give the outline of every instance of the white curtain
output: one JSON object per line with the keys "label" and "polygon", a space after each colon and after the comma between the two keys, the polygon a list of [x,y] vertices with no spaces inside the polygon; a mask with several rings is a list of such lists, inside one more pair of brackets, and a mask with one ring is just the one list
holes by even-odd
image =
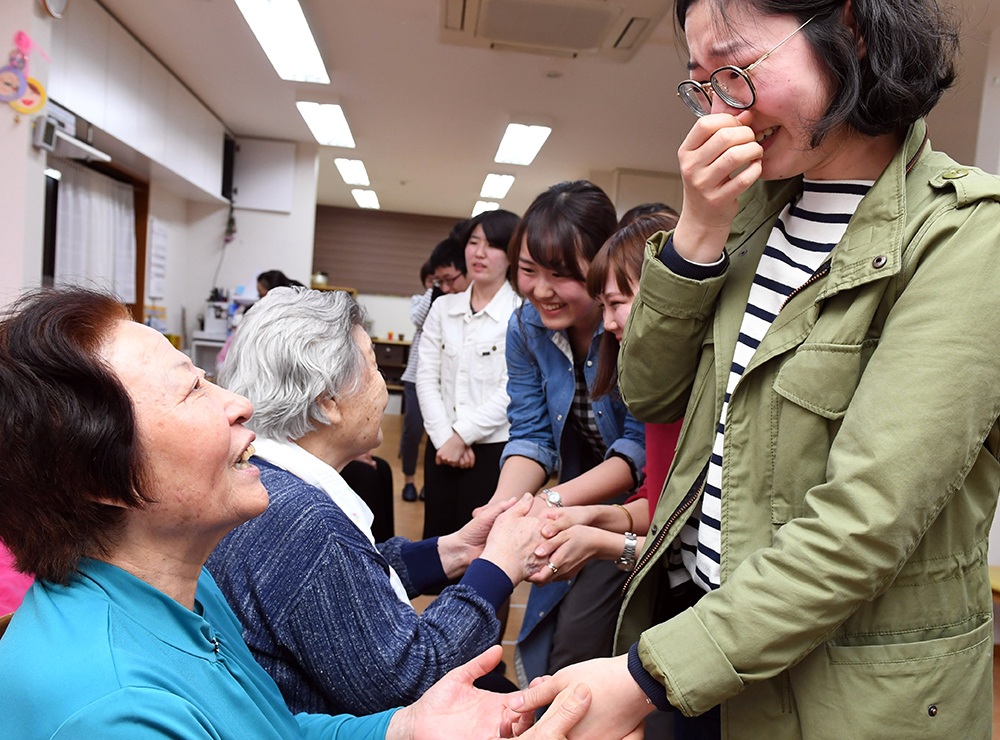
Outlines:
{"label": "white curtain", "polygon": [[56,285],[81,285],[111,292],[126,304],[136,302],[136,248],[134,198],[132,187],[68,160],[50,157],[49,165],[62,173],[58,189],[54,276]]}

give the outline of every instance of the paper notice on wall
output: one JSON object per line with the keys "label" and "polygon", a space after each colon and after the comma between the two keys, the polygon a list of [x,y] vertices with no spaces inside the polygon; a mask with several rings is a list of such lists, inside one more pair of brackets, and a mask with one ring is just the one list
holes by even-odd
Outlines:
{"label": "paper notice on wall", "polygon": [[163,298],[165,294],[167,249],[168,232],[165,224],[157,218],[150,218],[150,273],[149,294],[150,298]]}

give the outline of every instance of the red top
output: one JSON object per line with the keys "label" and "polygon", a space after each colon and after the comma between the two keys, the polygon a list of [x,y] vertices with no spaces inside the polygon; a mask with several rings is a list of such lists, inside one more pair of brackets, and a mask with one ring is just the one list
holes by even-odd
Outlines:
{"label": "red top", "polygon": [[675,454],[679,435],[683,420],[668,424],[645,423],[646,463],[644,469],[645,479],[635,496],[629,499],[631,501],[642,497],[648,500],[651,520],[661,494],[668,471]]}

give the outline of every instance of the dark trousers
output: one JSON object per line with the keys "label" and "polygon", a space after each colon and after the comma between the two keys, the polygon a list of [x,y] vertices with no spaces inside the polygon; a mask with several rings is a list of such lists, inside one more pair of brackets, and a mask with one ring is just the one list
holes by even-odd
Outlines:
{"label": "dark trousers", "polygon": [[419,447],[424,433],[424,425],[415,386],[413,382],[403,381],[404,409],[403,425],[401,434],[399,455],[402,459],[402,468],[404,476],[410,476],[415,474],[419,451]]}
{"label": "dark trousers", "polygon": [[394,536],[393,487],[391,467],[387,461],[378,457],[374,457],[375,467],[357,460],[348,463],[341,472],[341,475],[354,492],[365,501],[374,514],[374,520],[371,529],[376,542],[382,542]]}
{"label": "dark trousers", "polygon": [[556,624],[547,668],[551,674],[566,666],[593,658],[612,656],[614,634],[618,615],[622,602],[622,587],[628,574],[620,570],[610,561],[593,560],[583,567],[574,580],[572,586],[557,606]]}
{"label": "dark trousers", "polygon": [[425,512],[423,538],[442,536],[455,532],[471,520],[474,509],[487,503],[494,494],[500,474],[499,462],[506,442],[472,445],[476,458],[475,467],[468,469],[436,464],[436,448],[428,438],[426,447],[424,468]]}

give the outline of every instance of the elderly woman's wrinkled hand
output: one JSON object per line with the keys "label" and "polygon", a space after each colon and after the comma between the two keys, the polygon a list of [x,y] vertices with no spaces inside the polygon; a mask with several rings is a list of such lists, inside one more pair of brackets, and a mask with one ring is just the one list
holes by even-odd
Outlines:
{"label": "elderly woman's wrinkled hand", "polygon": [[497,565],[508,575],[514,585],[527,578],[544,566],[545,560],[535,555],[535,550],[544,540],[541,534],[541,521],[529,515],[533,497],[526,493],[512,507],[496,518],[489,535],[481,557]]}
{"label": "elderly woman's wrinkled hand", "polygon": [[512,497],[505,501],[491,503],[477,509],[473,518],[454,534],[461,546],[465,550],[469,563],[481,554],[494,523],[499,515],[508,510],[517,503],[518,499]]}

